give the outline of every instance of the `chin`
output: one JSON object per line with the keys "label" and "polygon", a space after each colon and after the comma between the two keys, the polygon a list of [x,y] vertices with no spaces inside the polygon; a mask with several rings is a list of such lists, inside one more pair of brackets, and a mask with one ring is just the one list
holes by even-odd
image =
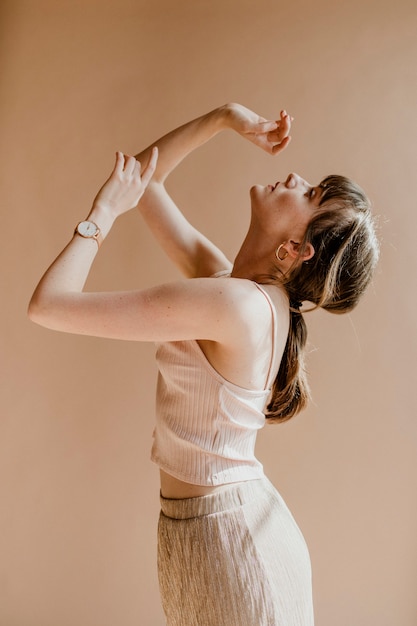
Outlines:
{"label": "chin", "polygon": [[265,186],[261,185],[257,184],[259,185],[255,185],[250,188],[250,195],[256,195],[263,192],[266,188]]}

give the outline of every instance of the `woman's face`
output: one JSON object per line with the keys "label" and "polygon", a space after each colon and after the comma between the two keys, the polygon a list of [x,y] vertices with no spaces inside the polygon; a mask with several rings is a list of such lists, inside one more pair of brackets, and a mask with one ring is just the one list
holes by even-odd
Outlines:
{"label": "woman's face", "polygon": [[322,190],[320,186],[312,186],[295,173],[290,173],[285,182],[278,182],[273,185],[262,186],[258,185],[252,187],[250,192],[253,217],[257,223],[261,225],[263,230],[275,236],[278,240],[285,241],[291,239],[295,241],[301,241],[311,219],[318,208]]}

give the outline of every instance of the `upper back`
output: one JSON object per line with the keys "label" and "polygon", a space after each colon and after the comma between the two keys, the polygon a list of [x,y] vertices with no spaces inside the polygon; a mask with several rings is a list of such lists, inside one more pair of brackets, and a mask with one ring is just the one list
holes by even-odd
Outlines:
{"label": "upper back", "polygon": [[[208,361],[223,378],[243,388],[257,390],[269,388],[276,376],[288,336],[289,320],[288,298],[282,290],[274,285],[260,285],[254,281],[230,278],[230,282],[239,280],[239,289],[245,289],[245,297],[240,299],[239,309],[236,315],[235,333],[231,331],[228,343],[222,343],[205,340],[197,341]],[[235,287],[231,283],[229,288]]]}

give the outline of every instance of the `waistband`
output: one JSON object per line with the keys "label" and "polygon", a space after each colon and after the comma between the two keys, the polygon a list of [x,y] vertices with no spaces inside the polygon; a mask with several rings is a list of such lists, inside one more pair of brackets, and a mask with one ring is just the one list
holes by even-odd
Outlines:
{"label": "waistband", "polygon": [[276,490],[265,476],[263,478],[236,483],[208,495],[198,497],[181,499],[170,499],[160,496],[161,509],[163,514],[167,517],[174,519],[187,519],[217,513],[239,507],[252,501],[267,493]]}

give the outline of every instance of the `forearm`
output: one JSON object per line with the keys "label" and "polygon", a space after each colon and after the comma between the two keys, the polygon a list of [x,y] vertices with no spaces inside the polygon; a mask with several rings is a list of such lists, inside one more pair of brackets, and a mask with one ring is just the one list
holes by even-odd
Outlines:
{"label": "forearm", "polygon": [[[46,271],[36,288],[30,301],[28,310],[29,316],[34,322],[43,323],[48,317],[53,319],[57,314],[57,308],[62,308],[63,301],[67,295],[81,293],[83,290],[98,250],[98,243],[93,239],[88,239],[74,234],[72,239]],[[103,239],[107,236],[113,224],[115,219],[106,208],[94,205],[87,218],[89,221],[93,221],[99,228]]]}
{"label": "forearm", "polygon": [[[228,103],[213,110],[177,128],[161,138],[152,145],[157,145],[159,152],[159,160],[153,179],[154,183],[163,183],[166,178],[181,161],[194,150],[202,145],[222,130],[231,129],[270,154],[277,154],[288,146],[290,139],[289,133],[292,119],[285,111],[281,111],[279,119],[275,121],[269,120],[236,103]],[[139,161],[144,162],[148,160],[151,147],[135,156]]]}
{"label": "forearm", "polygon": [[[184,218],[174,203],[165,201],[167,196],[164,186],[164,182],[168,176],[185,157],[223,130],[231,129],[272,155],[287,147],[290,139],[288,135],[291,124],[289,116],[285,112],[281,112],[281,119],[277,122],[267,120],[239,104],[230,103],[219,107],[179,127],[156,141],[153,145],[158,147],[159,155],[157,167],[151,182],[141,200],[139,208],[149,227],[157,237],[165,226],[169,239],[169,232],[184,228]],[[141,162],[146,162],[149,157],[150,146],[135,157]]]}
{"label": "forearm", "polygon": [[[230,105],[224,105],[179,127],[161,138],[155,144],[158,148],[159,155],[157,169],[149,185],[138,206],[139,210],[147,225],[158,242],[169,257],[185,276],[192,277],[210,274],[227,266],[227,260],[219,250],[190,224],[167,192],[164,183],[167,177],[185,157],[223,130],[229,127]],[[148,156],[148,149],[135,157],[144,163]]]}
{"label": "forearm", "polygon": [[[172,131],[155,142],[152,146],[157,146],[159,154],[157,167],[152,179],[152,183],[163,183],[167,177],[184,158],[194,150],[204,144],[218,133],[228,127],[228,113],[229,105],[224,105],[181,126]],[[150,146],[136,155],[136,159],[142,163],[146,162],[149,158],[151,147]],[[141,202],[141,206],[146,196],[146,192]]]}
{"label": "forearm", "polygon": [[[54,328],[56,320],[71,313],[71,303],[82,292],[98,248],[98,240],[91,238],[99,234],[93,230],[78,232],[46,272],[35,290],[30,303],[28,312],[31,319],[44,325],[49,325],[50,320],[54,321]],[[115,165],[110,176],[101,188],[95,198],[87,220],[94,223],[100,230],[101,240],[105,238],[117,217],[137,206],[139,200],[148,185],[156,166],[158,156],[156,148],[150,156],[147,164],[142,171],[139,163],[132,157],[117,152]]]}

